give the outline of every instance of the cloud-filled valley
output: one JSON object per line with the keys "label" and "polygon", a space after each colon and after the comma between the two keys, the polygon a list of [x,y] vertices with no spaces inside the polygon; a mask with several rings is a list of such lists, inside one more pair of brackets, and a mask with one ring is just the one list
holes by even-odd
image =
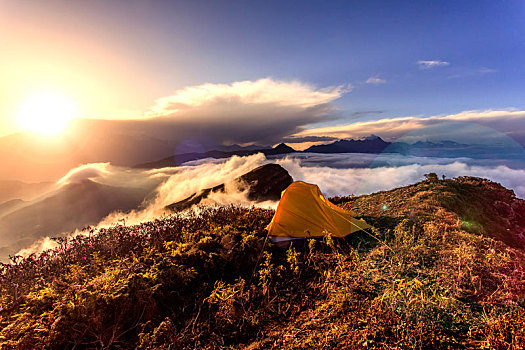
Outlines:
{"label": "cloud-filled valley", "polygon": [[[262,154],[243,157],[234,156],[228,159],[203,159],[187,163],[181,167],[144,170],[114,166],[108,163],[87,164],[71,170],[57,184],[47,197],[28,204],[8,215],[0,216],[0,232],[4,243],[3,258],[19,249],[25,254],[54,246],[51,237],[80,230],[87,225],[105,227],[124,222],[129,225],[153,219],[160,216],[169,214],[164,207],[170,204],[183,199],[203,189],[225,183],[261,165],[272,162],[281,165],[295,179],[317,184],[327,197],[366,194],[411,184],[423,179],[425,174],[433,172],[448,178],[470,175],[489,178],[515,191],[519,197],[525,198],[525,186],[522,181],[525,176],[525,168],[512,168],[495,159],[489,160],[479,160],[468,158],[440,158],[403,156],[395,154],[334,154],[326,155],[303,153],[294,155],[266,157]],[[235,203],[248,206],[255,205],[275,208],[276,202],[252,203],[245,194],[236,188],[226,186],[226,192],[213,195],[203,203],[208,205]],[[26,229],[27,235],[16,237],[15,229]],[[43,215],[47,215],[46,222],[40,219]],[[60,221],[64,214],[69,219]],[[77,202],[78,206],[67,204]],[[51,220],[54,216],[58,216],[56,220]]]}
{"label": "cloud-filled valley", "polygon": [[[78,234],[79,230],[88,225],[103,227],[119,222],[134,224],[168,214],[164,207],[186,198],[203,189],[225,184],[226,192],[213,194],[202,203],[254,205],[243,192],[228,182],[265,163],[274,162],[286,169],[294,179],[317,184],[327,196],[360,195],[407,185],[421,180],[426,173],[434,172],[447,177],[470,175],[487,177],[515,190],[519,196],[525,197],[524,177],[525,161],[523,146],[525,142],[522,125],[525,121],[525,112],[520,110],[500,110],[468,111],[451,115],[422,117],[394,117],[328,126],[344,119],[335,101],[353,89],[352,85],[346,84],[321,88],[299,81],[287,81],[265,78],[221,84],[208,83],[183,88],[155,101],[143,118],[128,120],[107,120],[85,119],[73,121],[67,134],[51,139],[26,133],[11,135],[0,139],[0,178],[7,187],[16,187],[4,179],[14,179],[37,183],[0,198],[0,259],[39,241],[33,250],[51,246],[53,235]],[[146,170],[134,168],[143,163],[165,159],[185,153],[240,146],[271,145],[285,141],[300,150],[311,144],[325,144],[339,139],[365,137],[375,133],[393,143],[380,154],[347,153],[343,154],[295,153],[285,156],[265,156],[261,154],[221,159],[206,158],[185,163],[180,166]],[[434,145],[429,148],[413,147],[414,153],[389,153],[396,144],[428,143],[444,141],[448,148]],[[366,118],[385,112],[380,110],[353,113],[356,118]],[[374,85],[387,82],[374,75],[367,83]],[[445,64],[431,61],[420,63],[431,68]],[[274,201],[255,204],[275,207]],[[449,140],[459,142],[452,146]]]}

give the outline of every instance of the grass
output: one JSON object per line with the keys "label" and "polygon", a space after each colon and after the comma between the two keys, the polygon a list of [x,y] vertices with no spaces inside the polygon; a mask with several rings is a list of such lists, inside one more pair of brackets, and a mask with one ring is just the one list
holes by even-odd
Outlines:
{"label": "grass", "polygon": [[[135,226],[117,226],[61,243],[58,249],[24,259],[15,258],[12,264],[2,265],[0,273],[0,349],[71,348],[208,349],[231,348],[263,349],[272,348],[342,348],[407,349],[432,348],[519,349],[525,347],[525,298],[525,254],[521,248],[507,244],[499,235],[485,231],[493,222],[488,217],[479,230],[468,230],[459,219],[475,199],[487,201],[476,206],[483,216],[493,200],[509,200],[495,194],[499,187],[472,184],[472,179],[427,181],[403,188],[362,197],[342,197],[333,200],[341,206],[351,208],[377,228],[374,232],[379,241],[364,233],[353,235],[344,240],[327,237],[292,246],[286,250],[279,249],[266,240],[265,227],[274,215],[271,210],[234,207],[203,208],[199,214],[178,215]],[[483,191],[495,196],[480,196]]]}

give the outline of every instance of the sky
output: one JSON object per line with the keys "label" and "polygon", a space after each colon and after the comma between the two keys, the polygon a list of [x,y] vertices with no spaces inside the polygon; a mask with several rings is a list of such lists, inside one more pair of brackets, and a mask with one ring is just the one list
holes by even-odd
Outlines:
{"label": "sky", "polygon": [[[33,95],[48,91],[56,92],[74,102],[79,118],[124,119],[154,118],[183,124],[185,132],[201,133],[222,143],[276,142],[278,137],[301,138],[307,142],[319,138],[364,136],[372,126],[375,133],[393,138],[430,122],[422,119],[441,118],[479,123],[497,129],[525,145],[525,131],[517,130],[525,119],[525,3],[521,1],[249,1],[12,1],[0,0],[0,137],[21,130],[16,113]],[[213,124],[215,133],[187,125],[205,125]],[[263,136],[258,139],[256,129],[261,123]],[[233,123],[241,126],[228,132]],[[393,124],[400,131],[391,134]]]}

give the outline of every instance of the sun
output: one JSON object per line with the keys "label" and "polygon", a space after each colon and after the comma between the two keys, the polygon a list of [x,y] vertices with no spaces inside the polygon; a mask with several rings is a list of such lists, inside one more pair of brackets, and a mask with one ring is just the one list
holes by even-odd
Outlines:
{"label": "sun", "polygon": [[23,129],[43,134],[52,135],[56,134],[64,130],[70,120],[76,118],[77,115],[74,103],[63,96],[59,94],[51,92],[48,92],[35,95],[26,101],[21,105],[17,115],[17,120],[19,124]]}

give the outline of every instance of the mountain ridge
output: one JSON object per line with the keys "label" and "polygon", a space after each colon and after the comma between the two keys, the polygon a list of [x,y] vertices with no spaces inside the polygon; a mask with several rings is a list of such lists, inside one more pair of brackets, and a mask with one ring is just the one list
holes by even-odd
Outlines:
{"label": "mountain ridge", "polygon": [[232,156],[247,156],[259,153],[262,153],[266,155],[275,155],[286,154],[296,152],[293,148],[283,143],[281,143],[272,148],[249,150],[225,151],[213,150],[202,153],[192,153],[176,154],[156,161],[134,165],[133,168],[146,169],[178,166],[186,162],[206,158],[228,158]]}
{"label": "mountain ridge", "polygon": [[378,136],[374,135],[371,135],[362,139],[342,139],[329,144],[319,145],[315,145],[308,148],[303,152],[320,153],[381,153],[392,143],[386,142]]}
{"label": "mountain ridge", "polygon": [[467,145],[448,140],[438,141],[433,142],[429,141],[418,141],[411,144],[403,142],[389,142],[385,141],[379,136],[372,134],[368,136],[360,139],[341,139],[331,143],[311,146],[302,151],[298,151],[289,146],[285,143],[281,143],[272,148],[248,149],[240,149],[227,151],[217,150],[212,150],[205,152],[197,152],[177,154],[155,161],[133,165],[133,168],[147,169],[178,166],[186,162],[207,158],[214,158],[219,159],[234,156],[248,156],[258,153],[262,153],[267,156],[276,155],[282,155],[296,153],[313,153],[328,154],[351,153],[368,153],[372,154],[389,153],[396,153],[404,155],[423,156],[437,156],[444,157],[446,152],[456,152],[455,156],[466,156],[460,152],[468,152],[467,154],[474,155],[478,153],[483,154],[484,150],[474,145]]}
{"label": "mountain ridge", "polygon": [[265,228],[275,214],[272,210],[231,206],[201,208],[198,214],[174,215],[134,226],[117,226],[59,243],[56,249],[23,259],[14,257],[14,264],[0,266],[0,346],[19,348],[64,348],[85,344],[144,349],[169,349],[175,344],[181,348],[245,348],[249,349],[288,348],[475,348],[482,344],[489,348],[521,348],[525,343],[525,253],[519,231],[525,229],[525,201],[499,184],[485,179],[470,177],[440,180],[431,172],[426,180],[407,186],[363,196],[337,197],[330,199],[375,227],[370,233],[358,232],[340,240],[329,237],[293,243],[288,250],[279,249],[268,241]]}

